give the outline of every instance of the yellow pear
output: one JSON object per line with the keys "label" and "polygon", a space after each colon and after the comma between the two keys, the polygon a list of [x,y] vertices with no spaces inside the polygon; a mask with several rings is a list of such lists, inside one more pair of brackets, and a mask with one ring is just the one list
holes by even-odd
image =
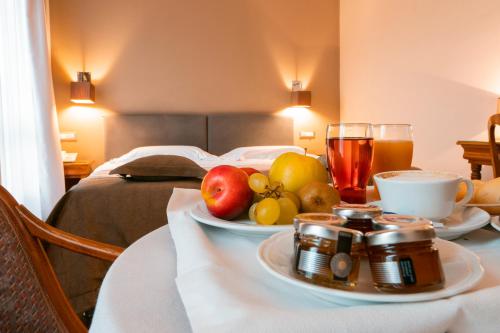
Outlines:
{"label": "yellow pear", "polygon": [[319,160],[312,157],[291,152],[280,155],[275,161],[270,168],[269,175],[270,182],[282,182],[285,191],[296,192],[304,186],[314,181],[325,183],[328,181],[328,175],[326,170]]}

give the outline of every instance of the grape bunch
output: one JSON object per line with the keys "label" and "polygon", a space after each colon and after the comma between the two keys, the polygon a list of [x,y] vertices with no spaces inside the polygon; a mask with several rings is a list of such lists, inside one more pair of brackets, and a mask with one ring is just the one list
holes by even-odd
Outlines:
{"label": "grape bunch", "polygon": [[300,199],[294,193],[285,191],[283,185],[279,182],[270,183],[269,177],[261,173],[252,173],[249,178],[249,186],[254,192],[254,202],[249,210],[249,216],[251,220],[264,225],[271,225],[276,224],[280,225],[293,223],[294,216],[297,215],[300,208]]}

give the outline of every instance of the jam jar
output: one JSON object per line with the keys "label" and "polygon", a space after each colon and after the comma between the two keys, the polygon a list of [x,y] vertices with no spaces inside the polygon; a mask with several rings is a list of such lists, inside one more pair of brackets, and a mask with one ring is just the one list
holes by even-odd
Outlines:
{"label": "jam jar", "polygon": [[359,272],[361,257],[359,249],[363,241],[363,234],[358,231],[337,226],[311,223],[300,223],[299,228],[300,237],[295,262],[295,270],[304,279],[316,284],[338,288],[347,288],[354,287],[357,283]]}
{"label": "jam jar", "polygon": [[412,227],[389,230],[376,231],[365,234],[371,272],[374,285],[380,291],[399,293],[407,293],[428,291],[443,288],[445,280],[438,251],[432,240],[436,237],[434,227],[427,225],[421,225]]}
{"label": "jam jar", "polygon": [[374,230],[391,230],[404,228],[408,227],[423,226],[432,226],[432,222],[430,220],[423,218],[409,215],[389,214],[383,214],[383,215],[376,217],[372,219],[372,226]]}
{"label": "jam jar", "polygon": [[357,230],[365,233],[371,231],[373,231],[372,226],[372,219],[381,215],[382,215],[382,208],[374,205],[364,204],[339,204],[332,207],[333,214],[344,217],[348,220],[344,227]]}
{"label": "jam jar", "polygon": [[329,225],[343,226],[347,221],[345,218],[331,214],[327,213],[304,213],[294,216],[293,222],[295,230],[294,239],[294,252],[295,256],[298,253],[296,253],[300,237],[299,231],[299,227],[300,223],[309,223]]}

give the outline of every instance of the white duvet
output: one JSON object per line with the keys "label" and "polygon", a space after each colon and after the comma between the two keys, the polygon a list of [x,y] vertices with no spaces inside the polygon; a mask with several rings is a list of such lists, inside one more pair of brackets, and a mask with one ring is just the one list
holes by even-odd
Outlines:
{"label": "white duvet", "polygon": [[[136,148],[118,158],[108,161],[96,168],[89,177],[96,177],[117,176],[115,175],[108,175],[110,171],[117,167],[139,158],[154,155],[173,155],[185,157],[190,159],[205,169],[209,170],[219,165],[232,165],[238,167],[249,167],[254,168],[262,172],[268,172],[275,158],[284,153],[289,152],[304,153],[304,149],[297,146],[264,146],[242,147],[237,148],[221,156],[215,156],[197,147],[191,146],[149,146]],[[316,155],[307,154],[310,156],[317,157]]]}

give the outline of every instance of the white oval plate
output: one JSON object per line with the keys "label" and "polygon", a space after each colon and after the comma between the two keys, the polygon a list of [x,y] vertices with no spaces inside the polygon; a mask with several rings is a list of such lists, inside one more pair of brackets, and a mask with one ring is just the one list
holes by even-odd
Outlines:
{"label": "white oval plate", "polygon": [[[444,226],[439,226],[435,225],[435,229],[438,237],[443,239],[450,240],[456,239],[463,235],[486,226],[492,217],[485,211],[477,207],[467,207],[465,208],[459,208],[454,211],[453,214],[446,218],[439,221]],[[375,201],[370,203],[382,207],[381,201]]]}
{"label": "white oval plate", "polygon": [[369,302],[413,302],[433,300],[453,296],[469,290],[479,282],[484,273],[478,257],[473,253],[460,245],[441,239],[435,239],[435,243],[439,250],[446,281],[443,289],[427,292],[404,294],[394,294],[379,292],[373,287],[368,262],[364,260],[361,264],[360,274],[357,286],[352,291],[330,288],[316,285],[300,279],[292,268],[293,248],[293,232],[280,232],[263,241],[259,246],[257,255],[259,263],[273,276],[298,288],[306,290],[327,301],[339,304],[351,305]]}
{"label": "white oval plate", "polygon": [[200,201],[189,211],[192,218],[201,223],[216,227],[222,228],[234,233],[245,235],[253,236],[266,237],[272,234],[283,231],[293,230],[293,225],[260,225],[255,222],[248,219],[236,219],[231,221],[218,218],[211,215],[203,201]]}

